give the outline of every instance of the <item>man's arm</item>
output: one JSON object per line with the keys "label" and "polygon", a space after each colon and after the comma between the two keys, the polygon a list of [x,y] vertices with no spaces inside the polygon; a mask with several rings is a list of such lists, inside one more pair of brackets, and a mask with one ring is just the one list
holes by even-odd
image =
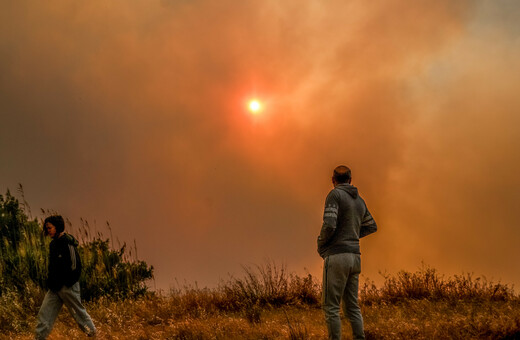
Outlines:
{"label": "man's arm", "polygon": [[364,237],[377,231],[377,226],[375,221],[367,208],[361,224],[360,234],[360,238]]}
{"label": "man's arm", "polygon": [[318,248],[322,246],[327,243],[334,234],[337,225],[338,207],[339,209],[338,199],[338,195],[334,190],[329,193],[326,199],[324,213],[323,218],[323,222],[320,234],[318,237]]}

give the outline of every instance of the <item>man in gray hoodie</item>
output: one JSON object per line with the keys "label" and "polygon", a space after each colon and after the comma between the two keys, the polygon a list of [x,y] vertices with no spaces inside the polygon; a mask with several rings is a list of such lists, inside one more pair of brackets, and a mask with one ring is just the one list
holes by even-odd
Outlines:
{"label": "man in gray hoodie", "polygon": [[361,271],[361,265],[359,239],[377,231],[377,225],[369,212],[363,199],[359,196],[357,188],[351,185],[351,170],[345,166],[339,166],[334,169],[332,179],[334,189],[330,191],[326,199],[322,226],[318,241],[318,252],[324,260],[322,304],[328,329],[329,339],[341,339],[340,303],[343,298],[344,313],[351,323],[354,339],[365,339],[363,325],[363,320],[358,303],[358,293],[359,275]]}

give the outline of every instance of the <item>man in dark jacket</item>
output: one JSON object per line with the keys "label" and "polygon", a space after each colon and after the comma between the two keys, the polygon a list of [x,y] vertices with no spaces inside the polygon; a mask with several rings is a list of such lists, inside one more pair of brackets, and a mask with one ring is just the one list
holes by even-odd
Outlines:
{"label": "man in dark jacket", "polygon": [[364,339],[363,321],[358,302],[358,292],[359,276],[361,269],[359,239],[377,231],[377,225],[369,212],[363,199],[359,196],[357,188],[351,185],[351,170],[345,166],[339,166],[334,169],[332,180],[334,188],[328,195],[326,199],[322,226],[318,241],[318,252],[324,260],[322,303],[329,334],[329,339],[341,339],[340,303],[343,298],[344,313],[351,323],[354,339]]}
{"label": "man in dark jacket", "polygon": [[97,333],[91,318],[82,304],[80,296],[80,286],[78,281],[81,273],[81,261],[77,250],[78,242],[73,236],[64,232],[64,221],[61,216],[56,215],[45,218],[44,227],[44,233],[53,239],[50,244],[48,275],[47,283],[49,290],[46,294],[37,317],[36,335],[36,339],[46,339],[52,329],[55,320],[63,304],[67,306],[69,311],[80,327],[87,335],[93,336]]}

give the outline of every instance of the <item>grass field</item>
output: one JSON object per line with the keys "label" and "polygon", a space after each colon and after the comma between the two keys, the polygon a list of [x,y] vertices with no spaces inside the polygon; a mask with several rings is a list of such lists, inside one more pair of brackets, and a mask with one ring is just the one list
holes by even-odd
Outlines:
{"label": "grass field", "polygon": [[[232,279],[213,290],[193,287],[184,287],[166,294],[150,293],[135,299],[119,300],[104,297],[86,305],[98,328],[98,339],[326,339],[326,328],[319,302],[320,294],[319,283],[310,276],[302,277],[288,274],[283,267],[278,269],[273,263],[254,268],[245,268],[245,275],[238,279]],[[433,269],[425,267],[413,273],[403,272],[388,277],[380,288],[368,282],[361,287],[360,296],[365,325],[367,339],[520,339],[520,300],[508,285],[493,283],[471,275],[463,275],[445,279]],[[16,300],[12,310],[9,330],[5,329],[0,339],[31,339],[35,318],[43,294],[41,291],[31,306],[21,306],[22,299]],[[49,339],[78,339],[85,338],[67,312],[62,310]],[[345,340],[351,338],[348,322],[344,322],[343,332]],[[0,308],[5,312],[9,301],[2,299]]]}

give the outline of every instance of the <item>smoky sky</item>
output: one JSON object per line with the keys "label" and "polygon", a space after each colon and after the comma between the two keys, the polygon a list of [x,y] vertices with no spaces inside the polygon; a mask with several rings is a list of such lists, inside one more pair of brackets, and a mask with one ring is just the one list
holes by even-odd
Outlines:
{"label": "smoky sky", "polygon": [[[319,275],[322,262],[316,252],[324,199],[330,188],[331,169],[340,164],[351,166],[354,181],[379,225],[379,232],[361,241],[364,275],[377,280],[378,271],[414,270],[424,262],[447,274],[471,272],[507,282],[520,283],[515,261],[518,257],[520,179],[519,123],[520,43],[519,5],[513,1],[442,1],[413,3],[402,1],[173,1],[104,1],[72,2],[56,0],[3,2],[0,14],[0,173],[2,193],[21,183],[36,218],[40,208],[58,211],[77,225],[82,217],[106,234],[105,221],[109,221],[115,238],[131,244],[136,239],[138,256],[155,266],[156,287],[166,289],[178,279],[212,286],[229,274],[240,274],[240,265],[259,264],[268,259],[287,264],[291,270]],[[265,105],[261,115],[253,116],[246,111],[246,100],[256,97]]]}

